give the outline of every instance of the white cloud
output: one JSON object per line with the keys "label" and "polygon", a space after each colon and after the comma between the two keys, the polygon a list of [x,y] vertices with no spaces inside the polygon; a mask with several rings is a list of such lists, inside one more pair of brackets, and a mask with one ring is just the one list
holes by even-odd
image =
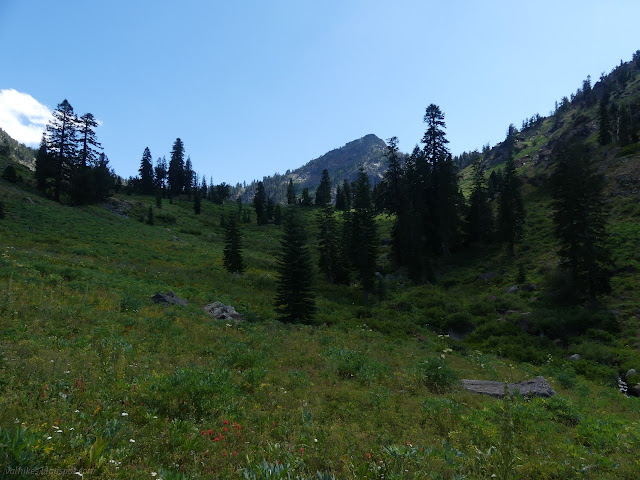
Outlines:
{"label": "white cloud", "polygon": [[39,145],[43,133],[47,124],[52,117],[52,113],[47,106],[42,104],[28,94],[19,92],[14,89],[4,89],[0,91],[0,127],[13,138],[20,142],[33,147]]}

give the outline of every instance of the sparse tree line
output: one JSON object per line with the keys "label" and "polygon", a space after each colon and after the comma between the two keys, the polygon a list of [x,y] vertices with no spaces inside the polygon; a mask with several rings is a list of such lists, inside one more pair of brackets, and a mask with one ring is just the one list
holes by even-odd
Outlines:
{"label": "sparse tree line", "polygon": [[128,194],[135,193],[145,195],[155,195],[157,208],[161,208],[163,199],[167,197],[172,204],[174,198],[185,196],[189,199],[193,198],[195,214],[200,214],[202,198],[222,205],[231,195],[231,187],[225,183],[215,185],[212,180],[208,184],[203,174],[201,182],[197,173],[193,170],[193,166],[189,156],[185,159],[185,147],[181,139],[177,138],[173,144],[168,164],[165,156],[158,158],[154,167],[152,156],[148,146],[143,152],[137,177],[129,177],[125,190]]}
{"label": "sparse tree line", "polygon": [[65,99],[57,107],[43,137],[36,157],[35,176],[37,187],[58,202],[66,199],[73,204],[82,204],[93,203],[104,200],[116,186],[116,176],[109,166],[108,158],[102,151],[102,146],[97,140],[95,129],[99,124],[90,112],[78,117],[69,102]]}

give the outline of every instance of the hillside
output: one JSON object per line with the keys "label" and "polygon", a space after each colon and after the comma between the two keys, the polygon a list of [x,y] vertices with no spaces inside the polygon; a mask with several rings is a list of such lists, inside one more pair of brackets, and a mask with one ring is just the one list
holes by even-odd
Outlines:
{"label": "hillside", "polygon": [[31,170],[35,170],[35,158],[37,153],[34,149],[27,147],[10,137],[5,131],[0,128],[0,169],[3,169],[6,165],[8,160],[19,164]]}
{"label": "hillside", "polygon": [[[0,465],[12,468],[31,466],[68,469],[95,478],[401,479],[636,479],[640,468],[640,397],[623,395],[620,382],[631,368],[640,371],[640,285],[638,180],[640,176],[640,141],[622,146],[619,138],[604,146],[598,145],[598,94],[609,84],[610,104],[639,113],[640,64],[624,64],[595,84],[590,101],[577,94],[550,116],[537,119],[511,135],[527,212],[524,238],[511,258],[501,244],[473,245],[434,261],[435,281],[415,285],[392,263],[389,241],[393,218],[382,214],[377,220],[381,238],[377,289],[366,306],[356,280],[348,286],[329,285],[317,273],[315,287],[318,312],[313,325],[287,325],[275,320],[276,268],[282,230],[276,225],[243,224],[245,274],[228,274],[222,266],[223,236],[221,218],[238,214],[238,205],[203,202],[201,215],[194,215],[193,202],[179,197],[157,209],[153,196],[115,195],[105,204],[75,207],[50,201],[35,190],[32,174],[23,167],[24,182],[12,184],[0,179],[4,217],[0,221]],[[560,301],[564,280],[556,274],[558,244],[553,232],[548,176],[553,169],[553,146],[573,138],[590,144],[607,178],[610,242],[615,268],[611,293],[598,305],[574,305]],[[557,395],[547,398],[496,399],[462,390],[460,378],[515,382],[544,375]],[[310,181],[320,169],[356,158],[356,151],[384,149],[382,140],[370,135],[310,162],[296,174]],[[216,300],[235,307],[244,318],[242,323],[211,318],[202,308]],[[301,208],[317,265],[316,210]],[[507,143],[480,153],[494,171],[502,166]],[[157,305],[152,295],[173,290],[188,305]],[[468,188],[469,169],[462,169],[462,189]],[[154,208],[155,225],[147,225],[149,208]],[[640,383],[640,376],[630,373],[629,383]]]}
{"label": "hillside", "polygon": [[[386,143],[375,135],[369,134],[361,138],[348,143],[321,156],[292,171],[288,171],[283,175],[277,174],[262,178],[268,196],[271,196],[276,203],[286,203],[286,189],[290,178],[294,181],[295,193],[299,195],[303,188],[307,187],[313,192],[320,182],[322,171],[326,168],[329,172],[332,185],[335,189],[336,185],[346,179],[350,182],[356,179],[358,168],[363,165],[373,184],[378,183],[382,177],[387,167],[386,154]],[[253,201],[257,181],[253,181],[242,192],[243,202],[248,203]]]}

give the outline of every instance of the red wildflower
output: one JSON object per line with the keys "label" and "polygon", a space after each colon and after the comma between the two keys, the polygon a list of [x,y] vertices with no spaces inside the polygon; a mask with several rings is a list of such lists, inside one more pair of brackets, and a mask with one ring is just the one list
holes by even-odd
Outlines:
{"label": "red wildflower", "polygon": [[202,430],[201,433],[202,435],[206,435],[207,432],[204,430]]}
{"label": "red wildflower", "polygon": [[225,451],[222,452],[223,456],[227,456],[227,452]]}
{"label": "red wildflower", "polygon": [[229,429],[225,426],[223,429],[224,432],[227,432],[228,430]]}
{"label": "red wildflower", "polygon": [[229,421],[228,420],[224,420],[223,424],[226,425],[230,424],[229,423]]}
{"label": "red wildflower", "polygon": [[208,435],[213,435],[213,433],[214,433],[212,429],[211,428],[208,432]]}
{"label": "red wildflower", "polygon": [[217,435],[214,439],[215,442],[219,442],[220,440],[220,439]]}
{"label": "red wildflower", "polygon": [[235,452],[234,450],[233,455],[235,458],[238,454],[238,452],[236,451]]}
{"label": "red wildflower", "polygon": [[371,457],[371,454],[370,453],[366,453],[367,460],[368,459],[372,458]]}
{"label": "red wildflower", "polygon": [[301,456],[304,452],[304,448],[301,447],[300,450],[300,451]]}

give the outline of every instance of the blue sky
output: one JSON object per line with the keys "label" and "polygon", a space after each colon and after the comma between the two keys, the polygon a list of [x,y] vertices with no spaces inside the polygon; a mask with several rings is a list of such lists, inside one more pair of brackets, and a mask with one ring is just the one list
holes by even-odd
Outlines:
{"label": "blue sky", "polygon": [[79,115],[91,111],[101,122],[97,134],[118,175],[136,175],[144,148],[149,146],[154,159],[169,153],[176,136],[182,139],[196,171],[219,182],[234,183],[292,169],[332,149],[371,132],[384,139],[398,135],[402,151],[410,151],[422,135],[424,109],[435,102],[445,113],[451,150],[455,154],[501,141],[510,122],[519,126],[523,118],[539,113],[546,116],[560,98],[575,91],[588,74],[595,80],[640,49],[640,1],[401,1],[260,1],[228,2],[206,1],[74,1],[0,0],[0,42],[3,52],[0,73],[0,128],[22,127],[32,137],[42,121],[43,105],[51,110],[66,97]]}

